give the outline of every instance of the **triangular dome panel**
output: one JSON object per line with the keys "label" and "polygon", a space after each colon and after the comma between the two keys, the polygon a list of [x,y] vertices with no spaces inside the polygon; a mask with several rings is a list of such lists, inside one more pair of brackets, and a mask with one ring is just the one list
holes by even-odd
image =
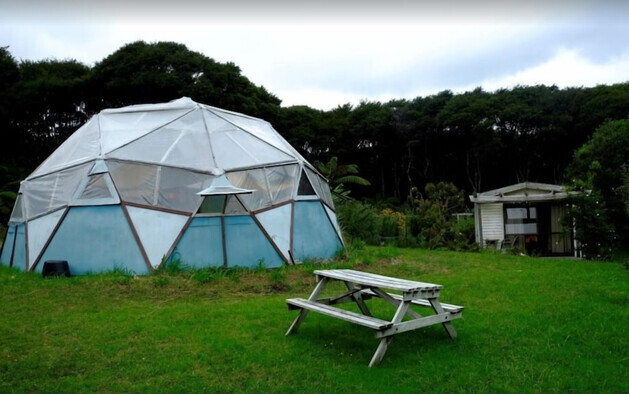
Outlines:
{"label": "triangular dome panel", "polygon": [[282,254],[286,261],[291,261],[290,255],[291,229],[292,204],[287,204],[280,207],[259,213],[255,215],[256,217]]}
{"label": "triangular dome panel", "polygon": [[109,172],[109,171],[108,167],[104,160],[100,159],[96,160],[92,168],[89,173],[89,175],[92,175],[105,173]]}
{"label": "triangular dome panel", "polygon": [[295,162],[295,157],[278,148],[274,145],[258,138],[247,132],[219,118],[212,114],[208,113],[205,116],[208,127],[213,154],[217,167],[227,170],[272,164],[283,162]]}
{"label": "triangular dome panel", "polygon": [[30,178],[42,175],[80,163],[84,162],[97,157],[100,155],[100,134],[98,117],[94,117],[75,132],[44,161],[29,177]]}
{"label": "triangular dome panel", "polygon": [[238,199],[235,195],[231,195],[233,196],[228,196],[224,212],[227,215],[238,215],[247,214],[247,210]]}
{"label": "triangular dome panel", "polygon": [[188,220],[188,216],[173,214],[155,210],[132,207],[127,207],[129,215],[151,264],[152,268],[157,268],[176,240]]}
{"label": "triangular dome panel", "polygon": [[121,203],[112,180],[108,173],[98,173],[88,177],[82,185],[85,186],[79,188],[70,204],[74,206],[81,205],[111,205]]}
{"label": "triangular dome panel", "polygon": [[43,248],[51,236],[54,229],[66,210],[62,209],[36,219],[31,220],[28,224],[28,239],[29,261],[28,270],[32,267]]}
{"label": "triangular dome panel", "polygon": [[212,109],[212,112],[231,123],[239,128],[282,151],[288,155],[296,158],[300,155],[295,156],[296,152],[287,142],[280,137],[275,130],[271,127],[269,123],[260,119],[253,118],[238,114],[216,109]]}
{"label": "triangular dome panel", "polygon": [[204,124],[201,110],[196,110],[124,146],[109,153],[108,157],[125,160],[134,160],[149,163],[162,164],[171,166],[189,168],[204,171],[209,171],[216,167],[210,153],[210,144],[208,134]]}
{"label": "triangular dome panel", "polygon": [[140,112],[136,111],[122,112],[123,111],[109,112],[104,111],[97,117],[100,124],[102,153],[106,154],[127,144],[139,138],[148,133],[174,121],[194,108],[178,108],[170,110]]}

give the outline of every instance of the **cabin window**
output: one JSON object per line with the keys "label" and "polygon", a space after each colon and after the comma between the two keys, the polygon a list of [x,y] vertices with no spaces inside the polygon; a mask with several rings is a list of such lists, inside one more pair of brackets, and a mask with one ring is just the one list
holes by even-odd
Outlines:
{"label": "cabin window", "polygon": [[538,233],[536,218],[537,219],[536,207],[507,207],[505,210],[506,213],[505,218],[505,235],[534,234]]}

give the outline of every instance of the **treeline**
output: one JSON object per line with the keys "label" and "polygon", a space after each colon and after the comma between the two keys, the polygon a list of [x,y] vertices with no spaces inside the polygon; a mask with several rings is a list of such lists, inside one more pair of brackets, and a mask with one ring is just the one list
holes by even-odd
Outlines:
{"label": "treeline", "polygon": [[449,182],[468,194],[524,181],[564,184],[567,169],[572,163],[574,151],[588,141],[595,129],[606,120],[625,119],[629,114],[629,83],[589,88],[560,89],[554,86],[525,86],[489,92],[480,89],[460,94],[444,91],[435,95],[408,100],[394,100],[386,103],[364,102],[356,106],[344,105],[329,111],[322,111],[303,106],[281,107],[281,100],[266,89],[249,81],[234,63],[219,63],[200,53],[191,51],[181,44],[165,42],[155,43],[136,42],[124,46],[91,67],[72,60],[17,61],[7,48],[0,48],[0,128],[3,140],[0,150],[0,187],[4,190],[17,190],[18,181],[45,159],[51,152],[92,115],[106,108],[142,103],[164,102],[183,96],[211,105],[266,119],[309,160],[326,162],[335,155],[340,163],[358,164],[361,175],[371,181],[371,186],[355,186],[352,195],[400,203],[419,197],[428,183]]}

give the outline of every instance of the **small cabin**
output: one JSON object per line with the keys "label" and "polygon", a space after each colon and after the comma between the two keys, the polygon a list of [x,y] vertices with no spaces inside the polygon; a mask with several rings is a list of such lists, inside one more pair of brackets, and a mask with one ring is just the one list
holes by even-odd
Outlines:
{"label": "small cabin", "polygon": [[577,247],[572,228],[566,229],[562,222],[562,217],[568,212],[569,206],[567,198],[571,192],[567,192],[563,186],[539,183],[526,182],[471,195],[470,199],[474,204],[474,209],[476,240],[481,247],[493,247],[500,249],[511,247],[520,248],[530,254],[548,256],[577,256]]}

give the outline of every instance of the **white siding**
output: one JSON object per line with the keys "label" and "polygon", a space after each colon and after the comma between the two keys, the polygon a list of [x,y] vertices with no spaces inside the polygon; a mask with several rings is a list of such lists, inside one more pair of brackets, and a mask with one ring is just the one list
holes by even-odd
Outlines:
{"label": "white siding", "polygon": [[480,205],[481,216],[482,236],[484,242],[489,241],[504,241],[504,230],[503,207],[503,203],[489,203]]}

